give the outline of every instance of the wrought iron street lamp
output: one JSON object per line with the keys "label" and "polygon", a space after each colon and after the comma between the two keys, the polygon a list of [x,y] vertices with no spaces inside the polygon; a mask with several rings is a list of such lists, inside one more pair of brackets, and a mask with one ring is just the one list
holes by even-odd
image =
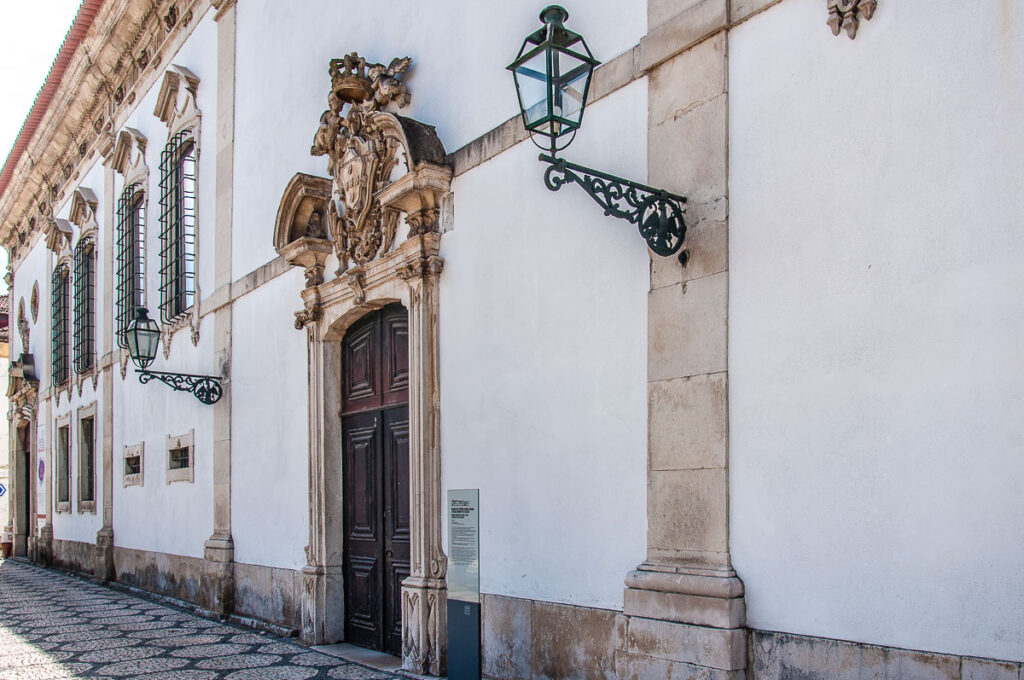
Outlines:
{"label": "wrought iron street lamp", "polygon": [[156,356],[160,337],[159,327],[148,315],[148,310],[144,307],[138,307],[135,318],[128,325],[124,331],[125,342],[132,360],[137,365],[140,383],[145,384],[154,379],[161,381],[177,391],[185,391],[193,393],[200,402],[209,405],[216,403],[222,396],[222,386],[219,377],[147,370]]}
{"label": "wrought iron street lamp", "polygon": [[677,255],[684,264],[688,253],[681,251],[686,231],[684,217],[685,197],[595,170],[558,158],[556,154],[572,142],[581,124],[594,68],[600,63],[593,56],[582,37],[563,26],[569,15],[563,7],[552,5],[541,11],[540,18],[544,26],[527,36],[515,61],[507,68],[513,73],[524,125],[536,144],[538,137],[546,137],[539,160],[549,164],[544,177],[545,185],[553,192],[570,183],[579,184],[604,210],[605,214],[624,219],[636,225],[652,251],[661,256]]}

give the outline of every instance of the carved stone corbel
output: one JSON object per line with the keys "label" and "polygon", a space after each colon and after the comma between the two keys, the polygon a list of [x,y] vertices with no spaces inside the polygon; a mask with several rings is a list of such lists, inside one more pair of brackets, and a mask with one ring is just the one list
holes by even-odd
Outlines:
{"label": "carved stone corbel", "polygon": [[319,290],[315,287],[310,287],[303,291],[304,309],[295,313],[295,328],[299,330],[320,320],[322,316],[322,304]]}
{"label": "carved stone corbel", "polygon": [[828,0],[828,6],[829,16],[828,23],[834,35],[838,36],[841,30],[845,30],[850,39],[855,39],[859,26],[860,20],[868,21],[872,18],[877,7],[877,0]]}
{"label": "carved stone corbel", "polygon": [[361,305],[365,302],[366,298],[363,273],[363,269],[352,269],[347,272],[345,278],[353,294],[353,299],[357,305]]}

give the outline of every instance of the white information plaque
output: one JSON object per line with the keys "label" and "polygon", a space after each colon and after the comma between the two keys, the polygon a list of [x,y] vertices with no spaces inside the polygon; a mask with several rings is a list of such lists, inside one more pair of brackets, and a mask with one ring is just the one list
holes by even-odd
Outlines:
{"label": "white information plaque", "polygon": [[479,603],[480,599],[479,571],[480,567],[479,552],[479,490],[475,489],[448,490],[449,523],[448,528],[448,598],[465,602]]}

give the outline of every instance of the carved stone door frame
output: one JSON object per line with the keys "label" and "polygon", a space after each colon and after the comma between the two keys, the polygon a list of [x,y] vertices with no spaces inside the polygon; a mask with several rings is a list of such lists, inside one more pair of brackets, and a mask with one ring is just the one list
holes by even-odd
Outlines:
{"label": "carved stone door frame", "polygon": [[350,325],[370,312],[399,301],[409,314],[409,394],[411,526],[411,575],[402,584],[403,620],[403,667],[414,672],[440,675],[445,669],[446,558],[441,543],[442,506],[440,472],[438,349],[438,279],[444,261],[439,257],[440,234],[430,233],[409,238],[383,257],[303,293],[319,297],[319,318],[306,323],[309,363],[309,480],[310,488],[309,543],[303,575],[302,638],[317,644],[343,639],[344,623],[342,569],[342,445],[340,408],[341,402],[341,340]]}

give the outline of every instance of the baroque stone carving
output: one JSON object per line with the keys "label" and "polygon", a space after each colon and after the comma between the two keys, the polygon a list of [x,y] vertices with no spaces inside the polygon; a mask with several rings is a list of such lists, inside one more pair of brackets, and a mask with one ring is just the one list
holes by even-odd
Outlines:
{"label": "baroque stone carving", "polygon": [[828,0],[828,6],[829,16],[828,23],[834,35],[838,36],[841,30],[845,30],[850,39],[855,39],[861,19],[867,21],[872,18],[877,7],[877,0]]}
{"label": "baroque stone carving", "polygon": [[[354,52],[330,62],[332,90],[328,97],[329,109],[322,114],[311,150],[312,155],[328,155],[328,171],[334,181],[326,220],[339,262],[338,275],[351,265],[362,266],[390,251],[394,243],[400,212],[406,212],[411,236],[437,230],[435,203],[429,199],[426,206],[415,205],[415,214],[396,202],[397,195],[380,195],[383,190],[397,181],[396,175],[407,174],[429,166],[450,180],[451,173],[445,164],[443,149],[432,127],[381,110],[392,102],[401,107],[409,103],[409,94],[400,78],[411,64],[410,58],[395,58],[388,66],[368,62]],[[398,167],[404,157],[405,168]]]}
{"label": "baroque stone carving", "polygon": [[288,184],[279,207],[274,236],[274,249],[291,264],[305,268],[306,288],[322,284],[326,258],[333,252],[324,223],[331,191],[331,180],[301,173],[297,173]]}

